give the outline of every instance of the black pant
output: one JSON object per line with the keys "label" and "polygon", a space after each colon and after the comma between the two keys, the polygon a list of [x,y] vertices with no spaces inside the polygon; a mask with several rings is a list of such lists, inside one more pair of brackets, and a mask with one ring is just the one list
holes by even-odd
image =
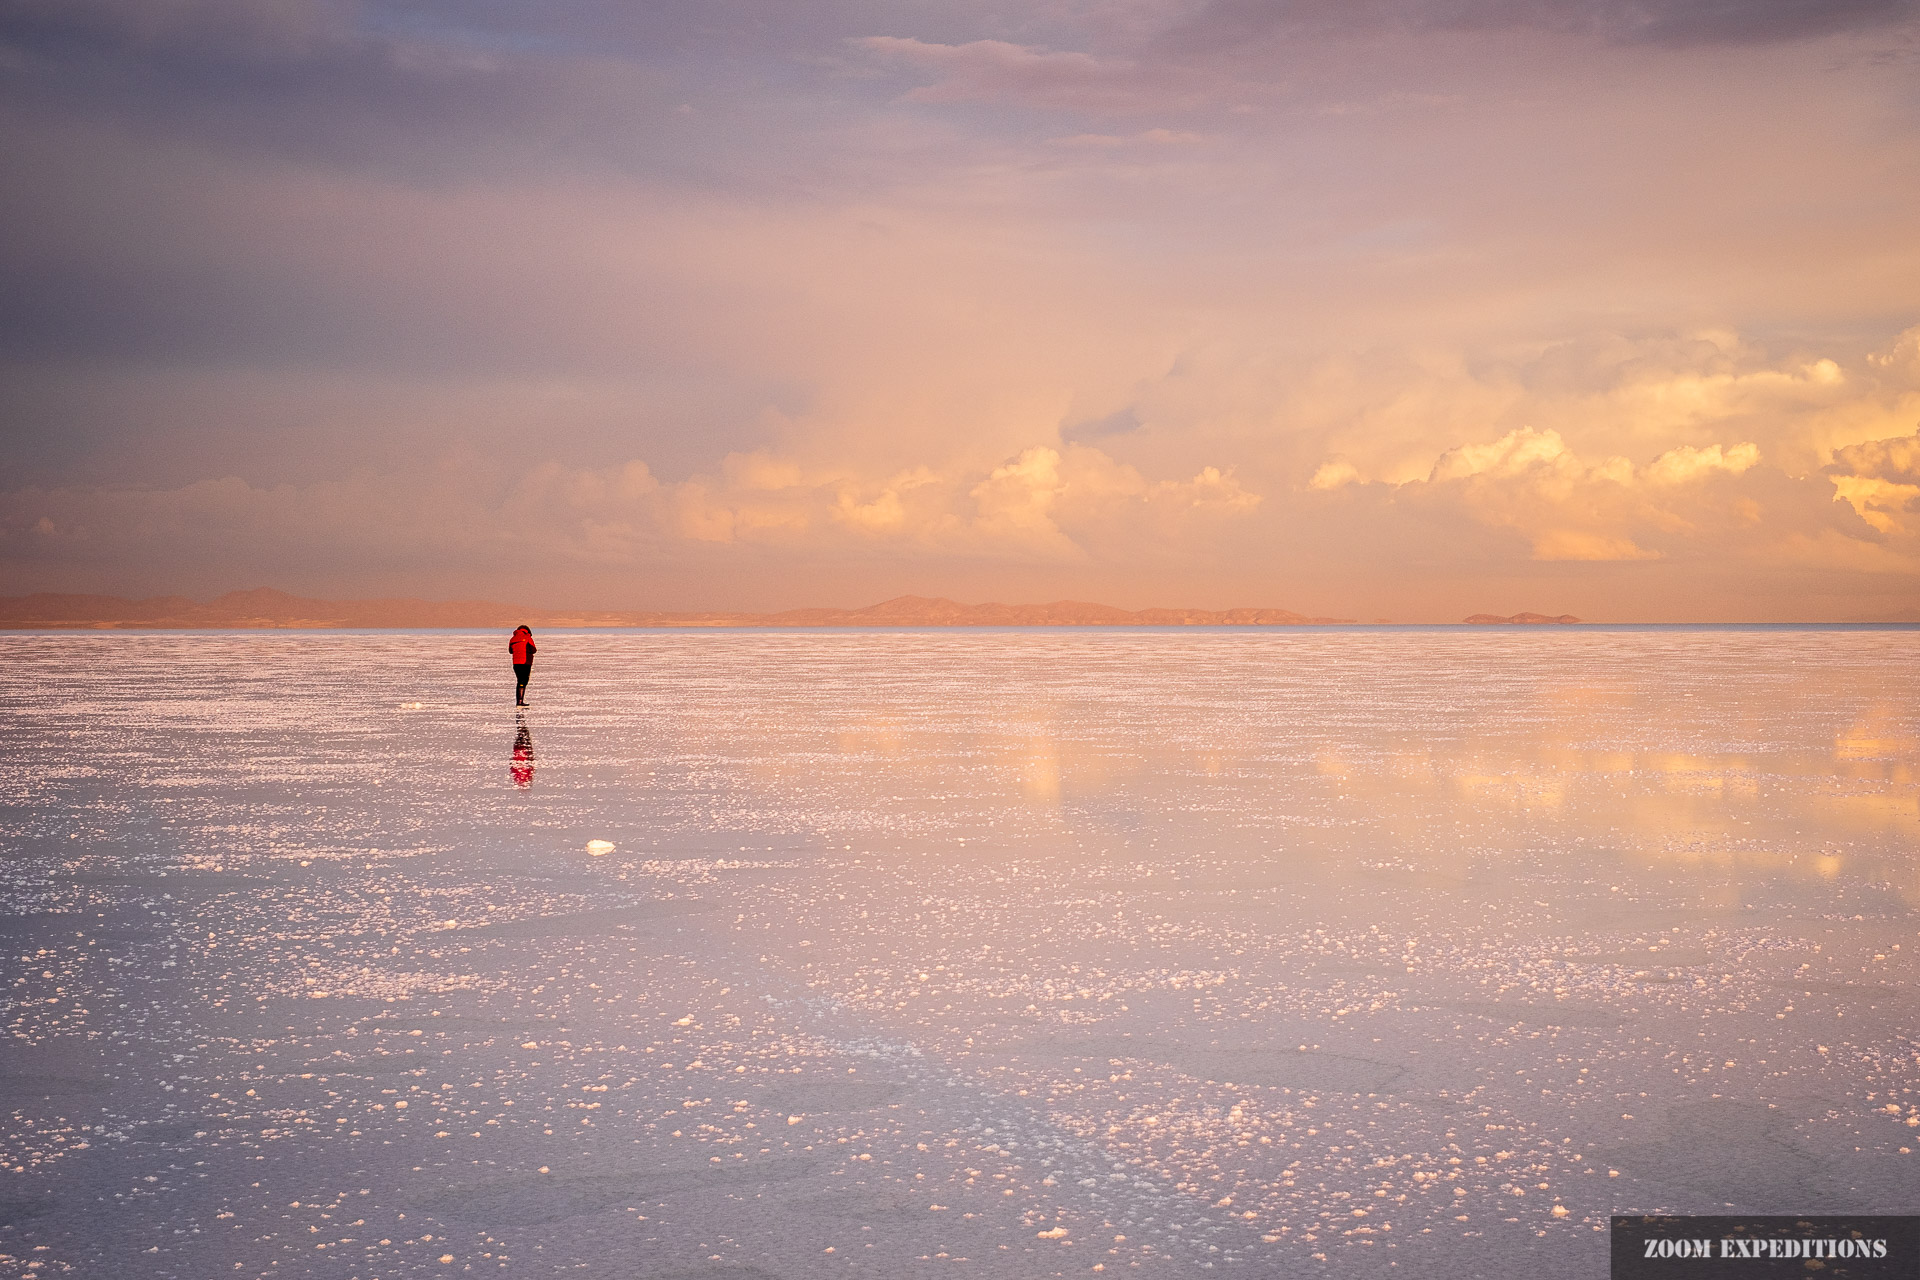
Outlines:
{"label": "black pant", "polygon": [[530,659],[528,662],[512,664],[516,678],[519,692],[523,693],[529,681],[532,663]]}

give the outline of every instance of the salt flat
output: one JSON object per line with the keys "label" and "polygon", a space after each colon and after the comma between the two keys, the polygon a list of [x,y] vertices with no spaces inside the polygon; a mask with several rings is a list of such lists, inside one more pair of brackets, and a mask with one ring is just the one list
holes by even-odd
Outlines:
{"label": "salt flat", "polygon": [[1910,629],[1364,629],[553,633],[542,636],[528,713],[516,719],[502,636],[446,633],[7,634],[0,711],[4,1131],[0,1247],[9,1274],[178,1277],[1070,1275],[1216,1269],[1251,1275],[1603,1275],[1608,1214],[1626,1211],[1913,1212],[1919,1179],[1920,632]]}

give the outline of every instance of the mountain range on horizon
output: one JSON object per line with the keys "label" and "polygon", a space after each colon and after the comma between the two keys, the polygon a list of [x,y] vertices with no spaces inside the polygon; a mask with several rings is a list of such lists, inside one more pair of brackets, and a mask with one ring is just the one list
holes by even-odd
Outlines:
{"label": "mountain range on horizon", "polygon": [[[543,610],[490,601],[433,601],[406,597],[336,601],[297,596],[268,587],[226,593],[205,603],[176,595],[135,600],[107,595],[44,593],[0,598],[0,629],[182,629],[497,628],[521,624],[548,627],[913,627],[1016,626],[1289,626],[1350,624],[1356,620],[1313,616],[1276,608],[1195,609],[1173,608],[1124,609],[1102,604],[1064,600],[1043,604],[961,603],[948,599],[906,595],[859,609],[816,607],[765,613],[721,611],[670,612]],[[1472,624],[1570,624],[1580,619],[1523,612],[1509,617],[1477,613],[1463,621]]]}

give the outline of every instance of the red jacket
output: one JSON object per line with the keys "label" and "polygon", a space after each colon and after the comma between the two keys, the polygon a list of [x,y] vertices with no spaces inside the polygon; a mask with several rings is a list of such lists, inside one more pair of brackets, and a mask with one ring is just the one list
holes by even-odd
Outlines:
{"label": "red jacket", "polygon": [[517,665],[528,663],[537,651],[537,647],[528,631],[522,629],[515,632],[509,642],[509,647],[513,663]]}

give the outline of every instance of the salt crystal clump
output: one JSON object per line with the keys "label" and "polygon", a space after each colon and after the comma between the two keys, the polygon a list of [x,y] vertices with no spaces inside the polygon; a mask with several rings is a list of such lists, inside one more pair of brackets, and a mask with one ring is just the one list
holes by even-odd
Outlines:
{"label": "salt crystal clump", "polygon": [[585,849],[592,856],[603,856],[613,851],[615,847],[612,842],[602,839],[595,839],[587,842]]}

